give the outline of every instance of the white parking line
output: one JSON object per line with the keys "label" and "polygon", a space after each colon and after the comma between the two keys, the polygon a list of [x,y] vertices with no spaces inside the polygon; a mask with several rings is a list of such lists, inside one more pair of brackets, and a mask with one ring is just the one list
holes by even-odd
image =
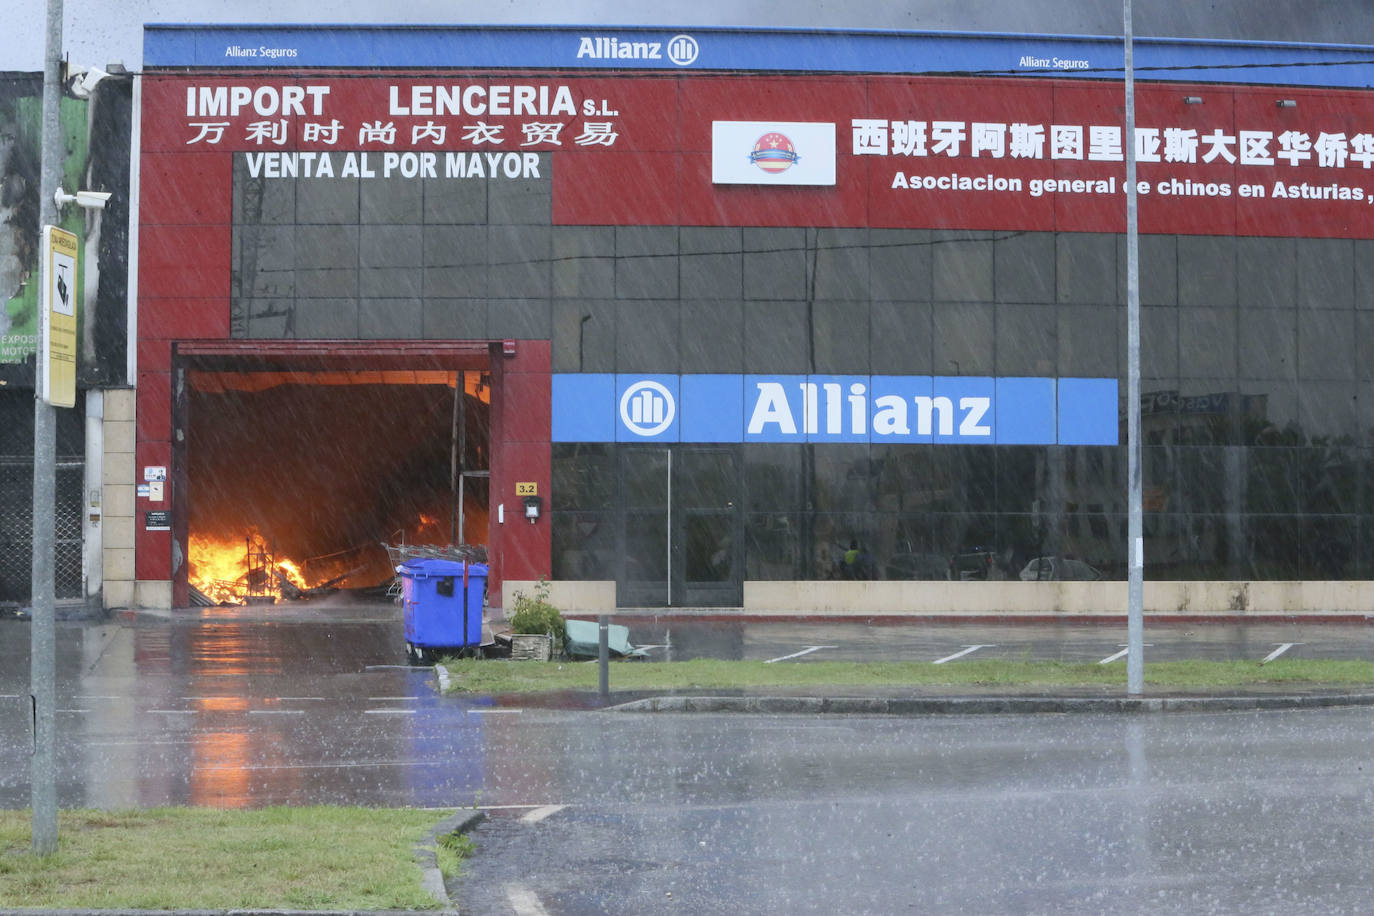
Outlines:
{"label": "white parking line", "polygon": [[1263,659],[1259,664],[1265,664],[1277,658],[1283,654],[1289,649],[1297,645],[1302,645],[1302,643],[1282,643],[1272,652]]}
{"label": "white parking line", "polygon": [[767,660],[763,663],[772,663],[795,658],[803,656],[822,649],[833,649],[839,647],[826,645],[827,646],[810,646],[801,651],[788,655]]}
{"label": "white parking line", "polygon": [[530,890],[520,885],[506,885],[506,892],[507,899],[517,916],[547,916],[547,912],[542,906],[537,896]]}
{"label": "white parking line", "polygon": [[530,811],[521,817],[520,821],[524,823],[536,823],[566,808],[568,806],[559,804],[561,805],[549,805],[541,806]]}
{"label": "white parking line", "polygon": [[[1125,646],[1120,646],[1120,651],[1100,660],[1097,664],[1104,665],[1108,664],[1128,655],[1129,651],[1129,647]],[[1154,644],[1143,644],[1143,648],[1151,648]]]}
{"label": "white parking line", "polygon": [[384,708],[382,709],[370,709],[364,710],[365,714],[405,715],[415,715],[417,710],[413,709],[397,708]]}
{"label": "white parking line", "polygon": [[995,647],[995,644],[982,644],[967,646],[961,651],[937,660],[931,664],[943,664],[970,654],[982,648],[990,648]]}

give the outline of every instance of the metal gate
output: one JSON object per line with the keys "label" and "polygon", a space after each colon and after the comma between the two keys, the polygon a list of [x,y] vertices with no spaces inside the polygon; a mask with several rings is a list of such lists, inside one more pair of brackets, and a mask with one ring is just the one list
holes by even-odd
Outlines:
{"label": "metal gate", "polygon": [[[33,457],[28,456],[0,456],[0,604],[17,604],[27,606],[32,600]],[[81,599],[83,595],[82,533],[82,497],[84,490],[84,462],[79,459],[61,459],[56,462],[55,567],[55,598],[60,599]]]}

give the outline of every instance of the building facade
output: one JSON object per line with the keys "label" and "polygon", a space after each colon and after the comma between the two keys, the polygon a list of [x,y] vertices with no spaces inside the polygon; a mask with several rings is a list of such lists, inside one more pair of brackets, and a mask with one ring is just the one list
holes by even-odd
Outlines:
{"label": "building facade", "polygon": [[[1374,99],[1349,47],[1150,41],[1137,45],[1136,132],[1126,137],[1120,41],[1042,36],[572,28],[274,28],[148,27],[140,98],[135,559],[138,601],[183,606],[208,542],[260,543],[352,583],[387,574],[380,542],[461,542],[487,548],[495,605],[543,577],[567,608],[690,606],[881,611],[962,606],[1049,611],[1123,604],[1126,546],[1126,148],[1138,159],[1146,577],[1154,609],[1186,610],[1187,603],[1357,605],[1374,570],[1369,451],[1374,229]],[[1100,572],[1105,582],[1021,582],[1071,569]]]}
{"label": "building facade", "polygon": [[[65,86],[58,115],[62,151],[60,181],[63,188],[110,191],[113,197],[104,212],[69,206],[59,212],[59,227],[78,236],[80,245],[76,260],[78,282],[71,292],[76,329],[76,404],[56,411],[54,542],[55,596],[63,614],[98,613],[104,602],[104,570],[121,568],[121,556],[104,551],[105,510],[111,501],[118,516],[116,537],[131,543],[134,490],[105,492],[104,475],[107,446],[132,468],[134,398],[129,384],[127,352],[129,198],[133,78],[120,72],[78,92]],[[39,192],[42,74],[0,73],[0,304],[0,547],[0,608],[29,606],[32,580],[35,359],[40,281]]]}

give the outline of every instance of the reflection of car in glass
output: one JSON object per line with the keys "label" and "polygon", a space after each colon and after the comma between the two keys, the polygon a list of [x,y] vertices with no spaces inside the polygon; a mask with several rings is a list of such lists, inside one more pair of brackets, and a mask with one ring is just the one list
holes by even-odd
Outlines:
{"label": "reflection of car in glass", "polygon": [[900,553],[892,556],[885,565],[885,577],[890,580],[944,580],[949,577],[948,562],[944,556],[938,554]]}
{"label": "reflection of car in glass", "polygon": [[1080,560],[1056,557],[1042,557],[1031,560],[1021,571],[1018,577],[1023,581],[1095,581],[1102,579],[1102,572]]}
{"label": "reflection of car in glass", "polygon": [[985,580],[993,577],[991,573],[995,562],[995,548],[984,546],[974,546],[967,548],[951,557],[948,564],[950,578],[956,580]]}

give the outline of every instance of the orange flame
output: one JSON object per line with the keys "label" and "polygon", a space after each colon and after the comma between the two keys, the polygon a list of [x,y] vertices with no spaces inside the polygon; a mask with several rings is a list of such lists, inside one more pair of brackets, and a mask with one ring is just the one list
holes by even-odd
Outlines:
{"label": "orange flame", "polygon": [[[265,582],[250,582],[248,556],[249,538],[253,542],[255,550],[260,548],[263,542],[259,534],[254,530],[247,537],[191,534],[188,539],[188,582],[215,603],[244,603],[250,594],[262,594],[279,595],[281,587],[275,576],[269,576]],[[309,587],[296,564],[288,560],[276,560],[276,570],[301,590]]]}

